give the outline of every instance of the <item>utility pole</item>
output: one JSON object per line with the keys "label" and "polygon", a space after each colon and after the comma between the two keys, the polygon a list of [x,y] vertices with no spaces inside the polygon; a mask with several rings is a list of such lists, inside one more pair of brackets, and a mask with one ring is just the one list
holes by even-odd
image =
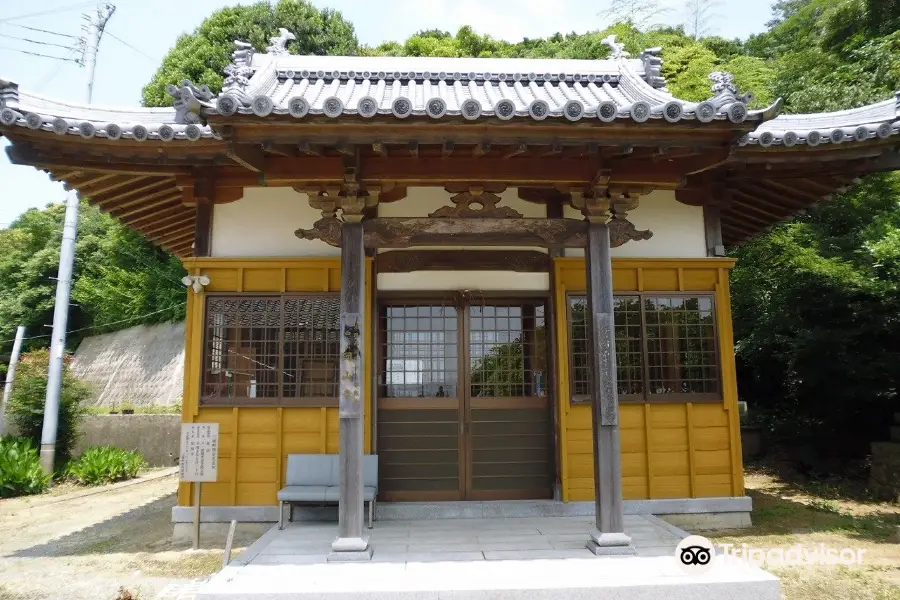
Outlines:
{"label": "utility pole", "polygon": [[8,402],[11,393],[18,361],[25,333],[25,326],[18,326],[14,343],[8,367],[3,395],[0,404],[0,437],[6,435],[6,417],[5,415]]}
{"label": "utility pole", "polygon": [[[65,216],[60,255],[50,352],[50,357],[40,453],[41,466],[46,473],[52,474],[54,469],[60,401],[62,389],[66,334],[73,270],[80,198],[77,190],[70,190],[67,195]],[[86,103],[91,104],[96,60],[100,41],[106,25],[115,11],[115,6],[107,3],[97,5],[95,14],[85,15],[88,23],[84,55],[84,62],[86,66]]]}

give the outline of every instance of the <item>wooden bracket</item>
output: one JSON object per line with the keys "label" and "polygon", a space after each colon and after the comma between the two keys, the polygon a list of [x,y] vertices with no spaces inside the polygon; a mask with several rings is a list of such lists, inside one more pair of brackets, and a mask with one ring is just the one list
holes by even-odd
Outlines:
{"label": "wooden bracket", "polygon": [[238,144],[234,142],[228,142],[226,153],[227,156],[236,163],[256,173],[263,173],[265,162],[264,150],[259,146],[253,146],[245,144]]}

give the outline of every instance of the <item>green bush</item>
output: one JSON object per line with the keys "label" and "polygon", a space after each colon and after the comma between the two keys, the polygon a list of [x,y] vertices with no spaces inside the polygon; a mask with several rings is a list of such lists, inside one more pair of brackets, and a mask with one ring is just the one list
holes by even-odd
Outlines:
{"label": "green bush", "polygon": [[[8,406],[8,416],[20,435],[31,440],[35,448],[40,448],[47,384],[47,373],[49,361],[49,350],[43,349],[23,354],[18,366],[15,382]],[[70,456],[79,435],[79,427],[84,414],[82,403],[89,398],[91,394],[89,386],[75,377],[68,369],[68,359],[64,365],[63,382],[58,421],[56,452],[56,461],[58,465],[65,463]]]}
{"label": "green bush", "polygon": [[143,456],[138,451],[129,451],[111,446],[95,446],[86,450],[80,458],[69,463],[67,470],[67,475],[78,483],[91,486],[109,483],[135,478],[141,469],[147,466]]}
{"label": "green bush", "polygon": [[0,439],[0,498],[4,498],[42,493],[47,487],[51,479],[51,475],[47,475],[41,470],[39,455],[29,440],[24,438],[7,437]]}

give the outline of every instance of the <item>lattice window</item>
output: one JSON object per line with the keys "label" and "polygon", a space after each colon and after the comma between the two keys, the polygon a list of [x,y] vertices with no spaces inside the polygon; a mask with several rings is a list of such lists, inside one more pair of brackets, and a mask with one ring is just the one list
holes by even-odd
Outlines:
{"label": "lattice window", "polygon": [[[621,400],[670,399],[720,399],[720,390],[713,297],[709,296],[675,296],[646,294],[642,295],[615,295],[614,310],[618,392]],[[587,313],[586,298],[582,296],[569,296],[570,381],[573,401],[588,400],[591,389],[590,347],[585,318]]]}
{"label": "lattice window", "polygon": [[382,310],[379,320],[379,330],[382,341],[382,353],[383,368],[380,374],[380,397],[387,398],[418,397],[456,397],[458,393],[458,318],[455,306],[423,305],[387,306]]}
{"label": "lattice window", "polygon": [[646,296],[644,300],[646,320],[647,350],[649,376],[648,391],[651,395],[688,394],[717,394],[719,390],[718,365],[716,346],[716,332],[712,301],[711,297]]}
{"label": "lattice window", "polygon": [[524,304],[508,305],[469,306],[469,366],[472,397],[530,397],[546,395],[546,332],[544,308],[543,304]]}
{"label": "lattice window", "polygon": [[[614,312],[618,392],[622,400],[642,397],[644,387],[641,324],[641,305],[639,296],[614,296]],[[590,343],[586,320],[587,310],[586,298],[579,296],[569,296],[569,305],[570,341],[571,357],[570,364],[573,398],[583,400],[588,398],[591,390]]]}
{"label": "lattice window", "polygon": [[302,297],[290,296],[209,296],[207,300],[202,402],[206,404],[327,405],[336,403],[339,347],[339,299],[335,296]]}

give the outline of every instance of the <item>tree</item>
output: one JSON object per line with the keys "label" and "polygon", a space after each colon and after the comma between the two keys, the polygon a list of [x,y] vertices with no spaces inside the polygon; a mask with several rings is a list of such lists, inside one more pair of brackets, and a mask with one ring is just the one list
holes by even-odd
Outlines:
{"label": "tree", "polygon": [[180,36],[174,48],[168,53],[151,81],[144,87],[142,97],[144,106],[170,106],[174,99],[165,91],[168,84],[180,84],[182,80],[189,79],[198,85],[206,84],[215,92],[221,91],[224,69],[231,61],[234,39],[249,42],[262,52],[280,27],[288,28],[297,38],[288,43],[288,50],[294,54],[337,55],[356,55],[360,47],[353,26],[340,13],[329,9],[319,9],[306,0],[280,0],[277,4],[258,2],[252,5],[229,7],[214,12],[193,33]]}
{"label": "tree", "polygon": [[655,24],[656,20],[668,13],[669,9],[660,5],[659,0],[609,0],[609,6],[598,14],[604,18],[609,20],[613,23],[628,23],[639,29],[645,29]]}
{"label": "tree", "polygon": [[711,26],[711,22],[719,15],[714,11],[717,7],[721,6],[721,2],[717,0],[684,0],[685,20],[685,28],[689,35],[697,40],[709,33]]}
{"label": "tree", "polygon": [[[110,330],[106,324],[112,324],[113,329],[183,318],[185,291],[179,280],[185,274],[179,259],[151,245],[148,241],[84,201],[81,206],[69,324],[69,329],[76,332],[66,339],[70,347],[74,347],[86,335]],[[59,203],[42,210],[32,209],[22,214],[8,229],[0,230],[0,340],[0,351],[9,352],[17,325],[25,325],[32,339],[26,340],[26,348],[42,348],[49,344],[49,326],[52,322],[58,264],[65,206]]]}

